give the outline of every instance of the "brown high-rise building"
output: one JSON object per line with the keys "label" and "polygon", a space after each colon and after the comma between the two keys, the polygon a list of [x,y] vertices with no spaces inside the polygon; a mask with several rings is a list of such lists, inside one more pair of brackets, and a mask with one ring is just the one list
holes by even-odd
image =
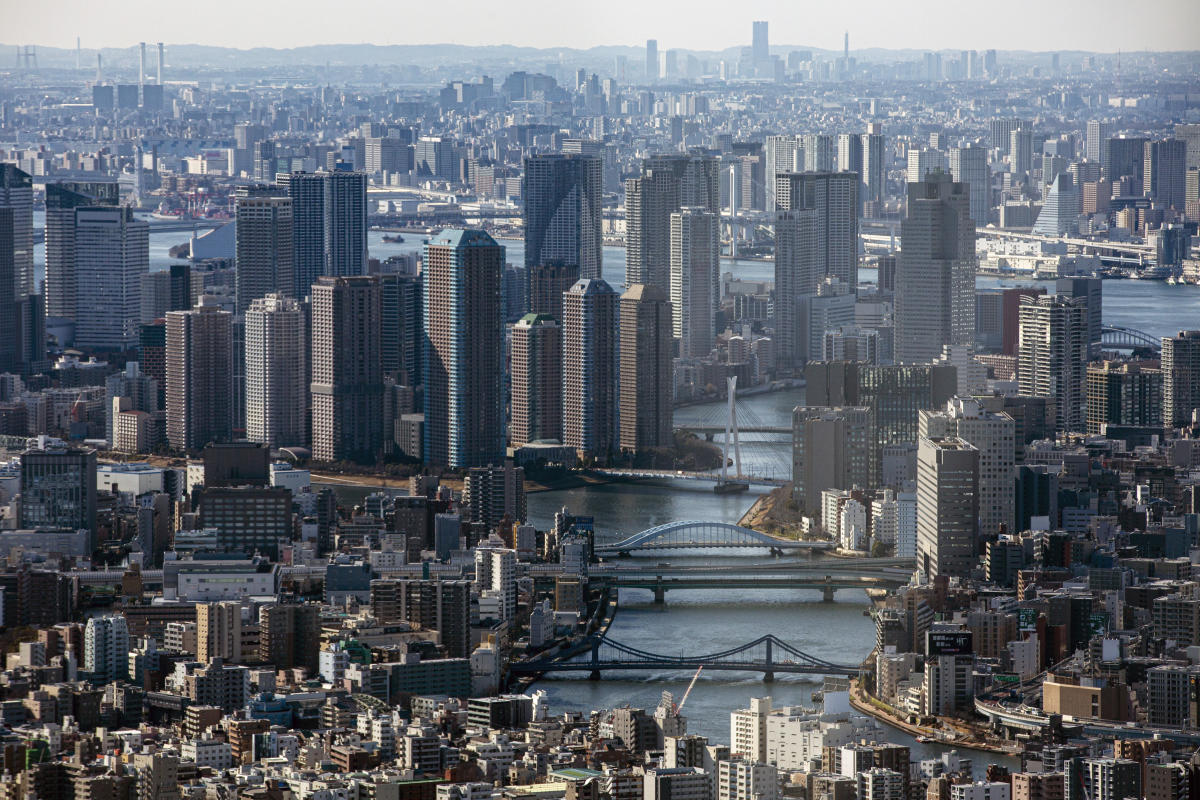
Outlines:
{"label": "brown high-rise building", "polygon": [[510,442],[513,447],[519,447],[530,442],[541,440],[562,440],[562,328],[551,315],[530,313],[526,315],[511,328],[511,409]]}
{"label": "brown high-rise building", "polygon": [[563,390],[564,444],[574,448],[582,458],[606,458],[616,446],[616,334],[617,294],[607,282],[601,279],[581,279],[564,295],[563,344]]}
{"label": "brown high-rise building", "polygon": [[619,380],[620,417],[619,443],[622,450],[638,451],[671,445],[673,436],[672,329],[672,308],[665,291],[660,287],[634,283],[620,298],[620,351]]}
{"label": "brown high-rise building", "polygon": [[373,276],[323,276],[311,287],[312,333],[311,363],[312,423],[311,430],[313,458],[320,461],[348,460],[373,462],[383,444],[383,386],[381,352],[381,295],[379,280]]}
{"label": "brown high-rise building", "polygon": [[1066,782],[1064,773],[1023,773],[1013,773],[1011,779],[1013,800],[1064,800],[1066,793]]}
{"label": "brown high-rise building", "polygon": [[201,298],[199,305],[193,310],[169,312],[166,316],[166,394],[167,438],[171,447],[178,450],[197,450],[211,442],[229,441],[232,436],[232,388],[233,376],[232,353],[232,315],[220,309],[211,298]]}
{"label": "brown high-rise building", "polygon": [[424,247],[426,349],[423,357],[425,396],[424,459],[430,463],[458,468],[499,463],[504,459],[505,422],[502,397],[504,345],[501,287],[505,250],[482,230],[445,229]]}

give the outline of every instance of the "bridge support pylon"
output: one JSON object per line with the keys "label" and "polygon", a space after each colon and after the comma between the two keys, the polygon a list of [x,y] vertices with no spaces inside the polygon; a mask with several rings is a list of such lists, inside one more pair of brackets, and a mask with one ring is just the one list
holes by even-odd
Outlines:
{"label": "bridge support pylon", "polygon": [[763,677],[762,679],[764,683],[773,683],[775,679],[774,671],[767,671],[763,673]]}
{"label": "bridge support pylon", "polygon": [[832,586],[828,586],[823,587],[823,602],[828,603],[834,602],[835,590]]}
{"label": "bridge support pylon", "polygon": [[656,604],[665,604],[665,594],[666,590],[663,586],[659,585],[653,589],[653,602]]}
{"label": "bridge support pylon", "polygon": [[602,678],[600,670],[592,670],[588,676],[588,680],[593,682],[602,680]]}

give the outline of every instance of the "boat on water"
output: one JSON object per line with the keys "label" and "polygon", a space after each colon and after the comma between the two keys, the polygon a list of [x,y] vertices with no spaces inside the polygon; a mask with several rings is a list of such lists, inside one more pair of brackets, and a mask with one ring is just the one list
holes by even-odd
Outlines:
{"label": "boat on water", "polygon": [[402,243],[405,241],[402,235],[398,234],[386,234],[382,236],[382,241],[386,243]]}

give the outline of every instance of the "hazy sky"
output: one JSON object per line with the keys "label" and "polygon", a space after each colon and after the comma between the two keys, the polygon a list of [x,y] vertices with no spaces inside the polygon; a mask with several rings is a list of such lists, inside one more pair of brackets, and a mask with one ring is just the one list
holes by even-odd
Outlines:
{"label": "hazy sky", "polygon": [[660,47],[713,50],[749,43],[751,19],[769,20],[771,44],[841,48],[843,30],[849,30],[851,46],[930,49],[1087,50],[1200,50],[1200,0],[1054,0],[745,0],[721,3],[687,0],[452,0],[443,3],[426,0],[210,0],[194,3],[159,0],[0,0],[4,23],[0,36],[5,42],[74,47],[78,35],[84,48],[133,46],[138,41],[253,47],[284,47],[328,43],[423,44],[433,43],[508,44],[542,47],[638,44],[656,37]]}

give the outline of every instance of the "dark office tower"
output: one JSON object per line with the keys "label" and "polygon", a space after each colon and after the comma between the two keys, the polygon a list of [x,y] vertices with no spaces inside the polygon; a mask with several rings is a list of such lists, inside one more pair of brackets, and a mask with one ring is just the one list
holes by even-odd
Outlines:
{"label": "dark office tower", "polygon": [[169,279],[168,306],[167,311],[188,310],[194,306],[194,296],[190,263],[176,263],[169,266]]}
{"label": "dark office tower", "polygon": [[161,319],[152,323],[144,324],[140,327],[139,338],[138,359],[141,371],[156,382],[158,389],[158,408],[166,409],[166,327],[165,320]]}
{"label": "dark office tower", "polygon": [[769,60],[768,25],[768,21],[754,21],[752,24],[752,56],[755,64],[760,64]]}
{"label": "dark office tower", "polygon": [[10,163],[0,163],[0,208],[12,209],[11,243],[13,266],[13,299],[18,300],[37,291],[34,278],[33,222],[33,196],[31,176]]}
{"label": "dark office tower", "polygon": [[365,174],[360,172],[335,171],[325,174],[324,212],[325,276],[357,276],[366,274],[368,254],[367,241],[367,179]]}
{"label": "dark office tower", "polygon": [[1187,154],[1187,143],[1179,139],[1167,139],[1160,141],[1149,141],[1144,146],[1143,185],[1145,194],[1162,203],[1181,211],[1184,209]]}
{"label": "dark office tower", "polygon": [[48,444],[40,439],[38,446],[23,452],[20,459],[22,492],[17,527],[23,529],[48,528],[71,530],[88,529],[94,533],[96,526],[96,454],[94,450],[66,447],[60,443]]}
{"label": "dark office tower", "polygon": [[1088,358],[1088,310],[1083,299],[1057,295],[1023,298],[1019,312],[1020,335],[1018,363],[1018,382],[1021,395],[1046,398],[1053,403],[1052,415],[1054,430],[1065,432],[1082,432],[1084,428],[1086,399],[1085,375]]}
{"label": "dark office tower", "polygon": [[49,368],[44,304],[42,294],[27,295],[18,305],[20,340],[20,359],[26,374],[36,374]]}
{"label": "dark office tower", "polygon": [[75,258],[76,310],[74,341],[77,347],[120,351],[136,347],[138,327],[141,319],[141,283],[149,268],[149,224],[134,218],[132,207],[90,206],[75,209]]}
{"label": "dark office tower", "polygon": [[1087,309],[1087,330],[1088,354],[1089,359],[1099,358],[1102,345],[1102,294],[1103,288],[1102,279],[1089,277],[1070,277],[1057,279],[1054,291],[1060,295],[1082,299]]}
{"label": "dark office tower", "polygon": [[534,155],[525,159],[522,194],[524,205],[525,264],[527,268],[550,262],[578,265],[580,278],[600,278],[602,270],[602,219],[603,175],[602,158],[577,154],[551,153]]}
{"label": "dark office tower", "polygon": [[886,255],[878,257],[877,266],[877,284],[878,288],[881,292],[894,293],[895,289],[895,279],[898,258],[894,255]]}
{"label": "dark office tower", "polygon": [[825,276],[820,258],[818,225],[820,216],[814,208],[777,211],[775,218],[776,247],[774,256],[775,264],[775,319],[778,362],[781,369],[787,372],[805,366],[809,349],[809,298],[816,295],[818,285]]}
{"label": "dark office tower", "polygon": [[817,215],[817,257],[819,261],[819,278],[835,277],[848,287],[856,287],[858,279],[858,177],[855,173],[826,172],[822,173],[787,173],[778,175],[776,179],[777,206],[779,210],[814,209]]}
{"label": "dark office tower", "polygon": [[940,356],[944,345],[972,345],[974,340],[975,278],[977,264],[975,249],[975,224],[970,215],[970,189],[967,184],[955,182],[946,173],[933,173],[921,182],[908,184],[907,214],[902,222],[902,245],[895,281],[895,358],[898,363],[916,364],[928,362]]}
{"label": "dark office tower", "polygon": [[383,388],[380,341],[381,319],[381,293],[378,279],[373,276],[323,276],[312,288],[311,358],[312,450],[314,460],[329,462],[345,460],[373,463],[382,446]]}
{"label": "dark office tower", "polygon": [[1128,137],[1123,135],[1107,139],[1103,142],[1101,165],[1103,179],[1115,182],[1124,177],[1136,178],[1138,192],[1143,182],[1145,155],[1145,147],[1148,141],[1146,137]]}
{"label": "dark office tower", "polygon": [[685,207],[670,217],[670,297],[674,315],[673,329],[675,338],[679,343],[679,356],[686,358],[706,358],[713,349],[716,315],[720,305],[720,234],[719,217],[702,208]]}
{"label": "dark office tower", "polygon": [[579,280],[579,266],[571,263],[552,262],[538,264],[528,268],[528,305],[530,313],[550,316],[560,320],[562,313],[562,295]]}
{"label": "dark office tower", "polygon": [[75,319],[77,286],[76,243],[76,209],[98,206],[116,206],[119,201],[119,184],[115,181],[97,181],[93,182],[59,182],[46,184],[46,217],[45,230],[46,248],[45,301],[47,318]]}
{"label": "dark office tower", "polygon": [[450,658],[467,658],[470,654],[470,617],[471,581],[407,580],[394,580],[383,579],[370,581],[371,614],[384,623],[407,622],[428,630],[439,631],[441,642]]}
{"label": "dark office tower", "polygon": [[259,612],[260,637],[259,642],[259,661],[281,670],[303,667],[309,675],[316,675],[319,668],[320,634],[320,607],[316,604],[281,603],[262,607]]}
{"label": "dark office tower", "polygon": [[199,450],[209,443],[229,441],[232,436],[233,419],[232,396],[233,366],[232,315],[220,309],[211,298],[203,297],[194,310],[169,312],[166,316],[166,396],[167,438],[172,449],[190,451]]}
{"label": "dark office tower", "polygon": [[1164,337],[1162,341],[1161,366],[1164,380],[1163,397],[1163,422],[1167,427],[1176,428],[1191,425],[1194,412],[1200,407],[1200,330],[1180,331],[1176,337]]}
{"label": "dark office tower", "polygon": [[20,319],[16,286],[16,269],[14,225],[14,209],[10,207],[0,207],[0,373],[19,373],[21,369],[21,354],[19,346],[21,335]]}
{"label": "dark office tower", "polygon": [[658,44],[656,39],[649,39],[646,41],[645,64],[645,77],[647,82],[651,83],[657,81],[659,74]]}
{"label": "dark office tower", "polygon": [[504,458],[505,425],[503,404],[504,336],[500,291],[505,249],[483,230],[447,229],[426,244],[423,258],[425,341],[423,360],[425,409],[424,448],[426,462],[456,468],[499,464]]}
{"label": "dark office tower", "polygon": [[292,201],[294,289],[298,300],[308,296],[311,286],[325,271],[325,178],[323,173],[294,172],[280,178],[280,184]]}
{"label": "dark office tower", "polygon": [[876,204],[883,202],[886,185],[886,163],[885,142],[880,123],[869,123],[868,132],[861,137],[862,147],[862,181],[860,191],[860,202]]}
{"label": "dark office tower", "polygon": [[634,283],[620,298],[619,305],[619,444],[622,451],[640,452],[661,447],[670,447],[673,442],[672,309],[665,292],[657,287]]}
{"label": "dark office tower", "polygon": [[1086,421],[1088,434],[1104,434],[1106,425],[1163,429],[1163,371],[1143,362],[1105,362],[1088,364],[1086,375],[1087,408]]}
{"label": "dark office tower", "polygon": [[564,425],[563,444],[573,448],[583,460],[607,458],[616,446],[617,379],[616,360],[618,296],[608,283],[600,279],[581,279],[564,296],[563,325],[563,409]]}
{"label": "dark office tower", "polygon": [[292,202],[289,198],[280,196],[277,187],[259,185],[238,189],[236,199],[236,300],[238,314],[244,314],[252,301],[271,293],[279,293],[294,297],[293,228],[293,213]]}
{"label": "dark office tower", "polygon": [[664,168],[643,169],[643,175],[625,181],[626,237],[626,278],[629,283],[651,285],[665,290],[669,285],[670,216],[680,208],[680,180],[675,170]]}
{"label": "dark office tower", "polygon": [[515,448],[539,440],[562,440],[562,328],[552,315],[530,313],[511,327],[511,406],[510,445]]}
{"label": "dark office tower", "polygon": [[385,381],[411,387],[420,386],[422,379],[421,359],[423,348],[423,333],[424,327],[421,277],[415,274],[385,273],[379,276],[381,292],[381,365]]}

